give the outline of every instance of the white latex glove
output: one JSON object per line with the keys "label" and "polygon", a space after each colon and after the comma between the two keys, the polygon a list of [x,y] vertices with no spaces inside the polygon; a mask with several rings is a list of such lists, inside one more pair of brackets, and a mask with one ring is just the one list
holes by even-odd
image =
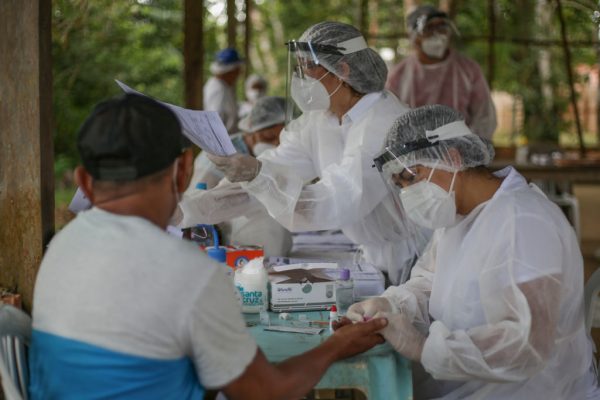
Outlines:
{"label": "white latex glove", "polygon": [[426,337],[414,327],[407,316],[401,313],[394,313],[380,312],[373,317],[378,318],[380,317],[388,319],[388,325],[380,331],[380,332],[389,344],[397,351],[405,357],[414,361],[420,362]]}
{"label": "white latex glove", "polygon": [[252,181],[258,174],[261,167],[261,162],[253,156],[237,153],[230,156],[218,156],[208,153],[207,156],[226,177],[231,182]]}
{"label": "white latex glove", "polygon": [[200,190],[190,195],[185,195],[179,204],[173,219],[180,217],[177,226],[181,228],[185,228],[199,224],[216,224],[243,215],[256,203],[245,190],[241,188],[240,184],[225,183],[209,190]]}
{"label": "white latex glove", "polygon": [[366,300],[351,305],[346,313],[346,317],[352,321],[357,322],[361,322],[372,319],[378,312],[382,312],[391,313],[395,311],[394,308],[388,299],[384,297],[373,297]]}

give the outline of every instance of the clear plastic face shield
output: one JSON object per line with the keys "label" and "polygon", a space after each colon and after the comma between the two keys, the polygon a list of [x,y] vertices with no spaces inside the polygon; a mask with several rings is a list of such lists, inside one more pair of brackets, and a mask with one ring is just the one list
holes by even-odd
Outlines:
{"label": "clear plastic face shield", "polygon": [[326,75],[331,74],[335,67],[335,60],[340,59],[345,55],[368,48],[366,41],[361,35],[352,39],[334,45],[317,43],[310,41],[300,41],[292,40],[287,43],[288,51],[288,66],[286,80],[286,101],[287,105],[286,116],[286,124],[295,117],[303,112],[310,110],[322,109],[325,96],[331,96],[319,83]]}
{"label": "clear plastic face shield", "polygon": [[423,228],[418,227],[415,223],[410,220],[402,203],[400,194],[403,189],[424,180],[430,179],[433,170],[438,169],[446,170],[450,172],[460,170],[461,166],[449,167],[451,156],[448,151],[448,147],[443,141],[473,134],[463,121],[457,121],[442,126],[432,131],[426,131],[426,137],[405,143],[392,149],[387,146],[374,160],[374,165],[378,170],[392,197],[396,213],[395,220],[412,234],[418,249],[418,241],[422,239]]}

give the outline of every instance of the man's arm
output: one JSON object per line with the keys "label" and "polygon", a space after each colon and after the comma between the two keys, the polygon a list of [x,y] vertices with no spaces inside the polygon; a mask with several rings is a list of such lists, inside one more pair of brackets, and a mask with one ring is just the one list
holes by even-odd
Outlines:
{"label": "man's arm", "polygon": [[327,340],[319,346],[305,353],[288,359],[277,365],[270,364],[262,352],[258,350],[254,358],[242,375],[225,386],[223,390],[229,399],[259,399],[263,400],[278,399],[291,399],[300,398],[316,385],[329,366],[334,362],[363,352],[378,344],[383,343],[383,339],[377,332],[387,325],[386,319],[375,319],[368,322],[345,326],[340,328]]}

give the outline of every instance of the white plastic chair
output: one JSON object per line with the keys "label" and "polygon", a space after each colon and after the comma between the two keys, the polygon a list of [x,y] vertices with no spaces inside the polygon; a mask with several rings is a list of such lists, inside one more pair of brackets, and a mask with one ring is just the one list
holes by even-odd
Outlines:
{"label": "white plastic chair", "polygon": [[29,381],[28,377],[27,352],[26,346],[24,342],[20,337],[16,336],[5,335],[0,338],[0,373],[2,380],[2,386],[6,400],[27,400],[27,386]]}
{"label": "white plastic chair", "polygon": [[29,381],[27,355],[27,349],[31,334],[31,318],[22,311],[14,307],[0,303],[0,374],[3,391],[6,400],[28,400],[27,389]]}

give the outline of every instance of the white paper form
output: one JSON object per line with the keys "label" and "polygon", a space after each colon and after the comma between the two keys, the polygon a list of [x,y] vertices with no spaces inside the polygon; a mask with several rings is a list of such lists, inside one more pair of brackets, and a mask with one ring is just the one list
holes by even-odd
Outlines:
{"label": "white paper form", "polygon": [[[223,156],[235,154],[236,150],[232,143],[228,133],[224,125],[217,112],[213,111],[208,111],[192,110],[156,100],[160,103],[166,106],[172,110],[178,118],[182,127],[183,134],[195,144],[212,154]],[[115,80],[115,81],[125,93],[132,93],[144,96],[149,97],[133,89],[122,82]]]}

